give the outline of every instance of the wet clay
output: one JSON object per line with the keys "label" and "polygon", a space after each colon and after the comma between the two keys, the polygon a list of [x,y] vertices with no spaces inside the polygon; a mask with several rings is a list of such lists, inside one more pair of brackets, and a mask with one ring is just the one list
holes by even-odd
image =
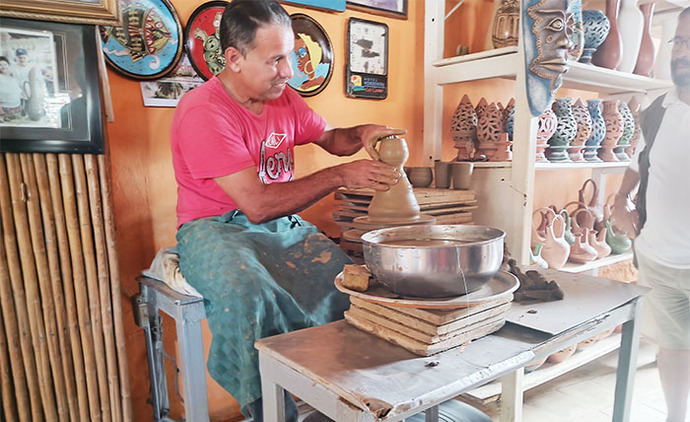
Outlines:
{"label": "wet clay", "polygon": [[397,183],[393,185],[386,191],[376,191],[368,208],[369,221],[382,221],[406,219],[413,221],[420,218],[420,209],[410,183],[404,171],[403,167],[409,156],[407,145],[405,139],[395,136],[390,136],[377,140],[379,159],[383,162],[396,167],[400,175]]}

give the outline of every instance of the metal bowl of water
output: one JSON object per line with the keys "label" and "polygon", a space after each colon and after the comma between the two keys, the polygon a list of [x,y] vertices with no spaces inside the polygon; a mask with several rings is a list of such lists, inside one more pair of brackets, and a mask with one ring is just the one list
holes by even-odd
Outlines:
{"label": "metal bowl of water", "polygon": [[497,273],[502,262],[505,231],[490,227],[471,225],[425,225],[423,226],[405,226],[369,231],[362,236],[364,259],[367,267],[377,280],[399,295],[431,298],[463,295],[479,289]]}

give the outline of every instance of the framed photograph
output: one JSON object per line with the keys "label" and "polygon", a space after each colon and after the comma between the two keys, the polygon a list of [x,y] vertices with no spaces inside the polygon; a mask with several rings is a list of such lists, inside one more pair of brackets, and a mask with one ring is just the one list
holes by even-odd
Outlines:
{"label": "framed photograph", "polygon": [[121,20],[119,0],[72,0],[68,1],[62,0],[1,0],[0,5],[0,16],[73,23],[104,25],[117,25]]}
{"label": "framed photograph", "polygon": [[346,7],[346,0],[285,0],[285,3],[291,4],[302,5],[313,8],[330,10],[343,12]]}
{"label": "framed photograph", "polygon": [[406,19],[407,17],[407,0],[347,0],[347,5],[354,9],[358,9],[369,12],[394,17]]}
{"label": "framed photograph", "polygon": [[334,67],[334,59],[332,43],[323,27],[315,20],[307,15],[299,13],[291,14],[292,23],[295,39],[291,58],[294,75],[287,83],[303,97],[313,96],[323,91],[330,81]]}
{"label": "framed photograph", "polygon": [[122,26],[100,26],[102,49],[108,64],[118,72],[133,79],[142,80],[156,79],[164,76],[175,68],[183,51],[182,28],[180,20],[174,8],[169,0],[121,0],[122,12]]}
{"label": "framed photograph", "polygon": [[350,18],[348,22],[347,55],[348,61],[346,69],[346,94],[350,97],[376,99],[386,99],[388,90],[388,47],[389,27],[384,23],[354,18]]}
{"label": "framed photograph", "polygon": [[225,65],[225,58],[220,43],[220,37],[219,32],[222,15],[229,2],[220,0],[213,0],[205,3],[196,8],[186,23],[184,35],[184,49],[191,65],[198,75],[206,81],[224,69]]}
{"label": "framed photograph", "polygon": [[202,84],[204,80],[198,76],[184,53],[176,69],[164,78],[153,81],[144,81],[140,82],[143,102],[146,107],[176,107],[181,97],[187,92]]}
{"label": "framed photograph", "polygon": [[93,26],[8,18],[4,18],[0,33],[0,139],[0,151],[13,152],[103,153],[103,129],[98,74],[97,69],[97,36]]}

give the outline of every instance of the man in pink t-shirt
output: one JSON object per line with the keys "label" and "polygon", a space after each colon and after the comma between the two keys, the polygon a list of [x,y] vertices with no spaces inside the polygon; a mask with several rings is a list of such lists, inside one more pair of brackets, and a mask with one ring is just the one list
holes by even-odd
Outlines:
{"label": "man in pink t-shirt", "polygon": [[[327,130],[325,120],[309,108],[298,94],[285,85],[293,74],[290,61],[294,40],[290,17],[276,1],[234,0],[226,9],[221,20],[220,35],[226,66],[219,74],[183,97],[177,108],[171,130],[171,144],[175,174],[178,186],[178,247],[181,273],[204,297],[207,316],[213,337],[207,365],[210,375],[237,399],[246,414],[248,410],[257,422],[262,421],[260,380],[257,355],[252,343],[259,338],[340,319],[349,299],[335,290],[333,280],[349,260],[338,247],[313,226],[293,214],[303,210],[339,187],[385,189],[397,181],[398,175],[393,167],[375,160],[359,160],[324,169],[299,179],[294,176],[294,146],[313,142],[334,155],[349,156],[364,148],[370,151],[376,138],[405,132],[373,124]],[[288,395],[286,400],[288,420],[296,420],[296,407]]]}

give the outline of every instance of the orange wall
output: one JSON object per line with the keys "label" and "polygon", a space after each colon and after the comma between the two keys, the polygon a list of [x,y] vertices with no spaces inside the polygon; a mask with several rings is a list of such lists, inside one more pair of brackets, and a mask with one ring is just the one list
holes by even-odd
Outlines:
{"label": "orange wall", "polygon": [[[371,122],[406,128],[410,154],[409,165],[422,165],[424,9],[422,0],[408,0],[408,20],[389,18],[348,10],[341,14],[286,5],[288,12],[303,12],[315,18],[326,29],[334,46],[335,70],[329,85],[322,93],[305,101],[334,126],[347,126]],[[173,114],[173,108],[144,108],[138,83],[108,70],[115,120],[106,126],[110,144],[123,292],[130,298],[139,291],[135,279],[140,271],[148,267],[157,250],[175,244],[175,216],[176,190],[169,148],[169,128]],[[346,29],[349,16],[385,22],[390,26],[389,59],[389,97],[382,101],[345,98],[344,79]],[[452,56],[458,43],[470,46],[470,52],[483,50],[494,4],[488,0],[467,0],[446,23],[447,31],[445,56]],[[123,305],[134,412],[138,421],[151,420],[151,407],[145,402],[149,396],[143,332],[134,325],[130,306]],[[450,117],[463,94],[467,93],[475,104],[483,95],[488,100],[506,103],[513,94],[514,82],[505,80],[490,80],[449,86],[445,90],[443,144],[443,160],[451,160],[455,154],[449,134]],[[535,206],[575,199],[578,187],[587,176],[586,172],[572,172],[555,178],[537,177]],[[298,177],[321,168],[349,160],[330,156],[318,148],[307,146],[296,149],[296,164]],[[213,420],[234,420],[238,414],[236,402],[209,378],[209,400]],[[329,219],[334,205],[329,196],[301,214],[332,236],[338,233],[338,227]],[[172,0],[184,24],[194,9],[206,0]],[[167,318],[163,325],[166,333],[166,351],[175,351],[174,326]],[[170,391],[174,418],[182,415],[174,393]],[[205,348],[209,347],[210,335],[205,327]],[[447,9],[455,5],[458,0],[446,0]],[[168,371],[169,385],[173,384],[173,373]],[[366,158],[361,151],[353,158]]]}
{"label": "orange wall", "polygon": [[[406,128],[412,156],[421,156],[423,84],[423,9],[421,1],[410,1],[407,21],[348,10],[342,14],[285,5],[289,13],[302,12],[314,17],[327,31],[334,47],[335,67],[331,82],[321,94],[305,100],[333,126],[347,126],[371,122]],[[109,70],[108,74],[115,118],[107,127],[112,162],[113,186],[123,291],[130,298],[139,291],[135,279],[139,272],[148,267],[157,250],[175,244],[175,220],[176,189],[169,147],[169,129],[174,111],[170,108],[148,108],[143,106],[138,83]],[[386,22],[390,29],[389,56],[389,96],[383,101],[345,98],[344,90],[345,43],[349,16]],[[143,332],[133,322],[131,307],[123,303],[134,413],[139,421],[151,420],[151,407],[145,402],[149,396]],[[333,157],[317,148],[307,146],[296,149],[296,164],[298,177],[321,168],[350,160]],[[228,420],[238,415],[234,400],[211,380],[209,390],[211,412],[214,420]],[[302,213],[305,218],[313,222],[331,235],[338,233],[338,227],[330,221],[332,198],[327,198]],[[184,25],[194,9],[205,0],[172,0]],[[167,320],[163,323],[166,334],[166,351],[174,351],[174,326]],[[173,404],[173,416],[179,417],[180,408],[171,390],[170,394]],[[173,384],[173,373],[168,371],[169,385]],[[205,345],[209,346],[210,336],[206,330]],[[366,158],[361,151],[354,158]]]}

